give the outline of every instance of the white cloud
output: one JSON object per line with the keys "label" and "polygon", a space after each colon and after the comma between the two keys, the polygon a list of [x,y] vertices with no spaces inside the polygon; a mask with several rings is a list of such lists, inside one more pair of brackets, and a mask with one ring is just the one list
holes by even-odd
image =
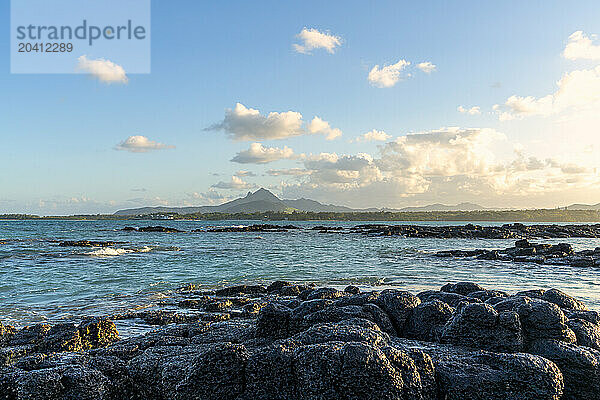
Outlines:
{"label": "white cloud", "polygon": [[131,136],[124,141],[118,144],[115,148],[117,150],[127,151],[137,153],[143,153],[155,150],[170,149],[176,148],[173,146],[167,145],[153,141],[144,136],[139,135],[135,136]]}
{"label": "white cloud", "polygon": [[299,44],[293,44],[293,48],[298,52],[304,54],[311,54],[312,50],[321,48],[326,50],[328,53],[333,54],[336,48],[341,45],[341,38],[332,34],[323,32],[313,28],[309,29],[305,28],[295,36],[303,43]]}
{"label": "white cloud", "polygon": [[466,108],[462,106],[459,106],[457,109],[459,112],[464,114],[465,113],[471,115],[477,115],[481,114],[481,111],[479,106],[474,106],[470,108]]}
{"label": "white cloud", "polygon": [[235,176],[240,177],[255,177],[258,176],[254,173],[250,171],[242,170],[235,172]]}
{"label": "white cloud", "polygon": [[572,60],[582,59],[593,60],[600,60],[600,45],[596,45],[592,42],[597,39],[596,35],[587,36],[583,31],[577,31],[569,36],[569,40],[564,50],[563,55],[566,58]]}
{"label": "white cloud", "polygon": [[292,149],[286,146],[284,148],[270,147],[263,146],[261,143],[252,143],[248,149],[237,153],[238,154],[230,161],[243,164],[264,164],[284,159],[288,159],[292,158],[294,154]]}
{"label": "white cloud", "polygon": [[205,130],[221,130],[227,133],[232,139],[240,141],[263,140],[270,140],[283,139],[308,134],[321,134],[325,135],[327,140],[332,140],[342,135],[342,131],[337,128],[332,128],[329,123],[316,116],[305,128],[302,113],[292,111],[284,112],[271,112],[267,116],[261,115],[259,111],[255,109],[245,107],[244,105],[237,103],[234,109],[227,109],[225,113],[225,117],[223,121],[208,128]]}
{"label": "white cloud", "polygon": [[400,79],[401,72],[411,63],[407,61],[402,59],[396,63],[391,65],[384,65],[381,69],[378,64],[374,66],[370,71],[368,75],[368,80],[372,85],[380,88],[384,88],[393,87]]}
{"label": "white cloud", "polygon": [[417,64],[417,68],[426,73],[429,74],[435,71],[436,71],[437,67],[436,65],[430,62],[424,62]]}
{"label": "white cloud", "polygon": [[268,175],[275,176],[282,176],[286,175],[291,176],[300,176],[309,175],[312,171],[301,168],[292,168],[288,169],[271,169],[266,172]]}
{"label": "white cloud", "polygon": [[291,111],[278,113],[273,111],[266,116],[261,115],[258,110],[245,107],[242,103],[237,103],[234,109],[227,109],[224,120],[220,123],[212,126],[207,129],[221,130],[225,131],[232,139],[245,141],[256,140],[266,140],[281,139],[301,135],[304,133],[302,126],[303,122],[301,113]]}
{"label": "white cloud", "polygon": [[223,203],[231,199],[231,196],[227,196],[222,194],[218,192],[213,188],[212,188],[205,192],[194,192],[188,194],[189,198],[194,202],[187,201],[183,201],[185,205],[190,206],[196,205],[199,201],[210,205],[219,204]]}
{"label": "white cloud", "polygon": [[123,67],[108,60],[102,58],[96,59],[89,59],[84,55],[78,58],[77,69],[85,72],[105,83],[119,83],[124,84],[128,83],[128,78]]}
{"label": "white cloud", "polygon": [[508,98],[504,105],[494,107],[502,121],[531,116],[548,116],[566,112],[576,112],[593,109],[600,111],[600,66],[586,70],[577,70],[566,73],[563,76],[557,83],[558,89],[553,93],[537,98],[533,96],[522,96],[514,95]]}
{"label": "white cloud", "polygon": [[240,178],[233,175],[230,182],[225,182],[221,181],[216,184],[212,185],[211,188],[225,189],[232,190],[246,190],[251,189],[255,187],[255,185],[248,183],[244,181]]}
{"label": "white cloud", "polygon": [[384,141],[388,140],[393,136],[386,134],[383,130],[379,131],[375,129],[372,130],[362,135],[358,136],[355,140],[355,142],[363,142],[380,141]]}
{"label": "white cloud", "polygon": [[331,128],[329,122],[325,121],[318,117],[314,117],[312,121],[308,125],[308,129],[311,134],[322,134],[326,135],[326,140],[334,140],[342,135],[342,131],[337,128]]}
{"label": "white cloud", "polygon": [[[407,204],[441,202],[448,204],[469,201],[506,207],[508,199],[531,207],[532,198],[541,199],[550,195],[554,198],[565,193],[566,188],[572,194],[580,195],[600,182],[600,177],[594,169],[574,160],[543,159],[525,155],[525,147],[510,143],[504,135],[492,129],[479,129],[444,128],[436,130],[403,136],[380,147],[380,154],[376,157],[367,154],[343,155],[327,153],[303,157],[304,169],[296,172],[292,180],[281,182],[282,190],[287,197],[306,197],[358,207],[384,206],[393,207]],[[500,157],[500,149],[513,147],[517,150],[515,159]],[[501,195],[503,203],[498,204]]]}

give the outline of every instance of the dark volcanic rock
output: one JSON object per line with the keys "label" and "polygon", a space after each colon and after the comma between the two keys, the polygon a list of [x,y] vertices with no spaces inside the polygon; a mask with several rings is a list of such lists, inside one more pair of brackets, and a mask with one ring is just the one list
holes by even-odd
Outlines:
{"label": "dark volcanic rock", "polygon": [[577,300],[571,296],[557,289],[550,289],[543,294],[541,298],[547,301],[555,304],[564,309],[579,310],[585,311],[587,308],[583,303]]}
{"label": "dark volcanic rock", "polygon": [[600,327],[597,325],[585,320],[581,319],[568,319],[567,324],[573,331],[577,339],[577,344],[581,346],[586,346],[600,351]]}
{"label": "dark volcanic rock", "polygon": [[268,286],[244,285],[203,292],[196,286],[172,292],[158,307],[119,314],[118,319],[135,319],[135,325],[144,321],[155,328],[144,334],[120,340],[115,325],[106,318],[89,318],[77,325],[66,323],[53,325],[39,324],[17,330],[0,324],[0,399],[37,399],[166,400],[211,399],[225,400],[280,399],[501,400],[522,400],[597,399],[600,391],[600,314],[588,310],[577,300],[559,291],[535,291],[512,296],[471,283],[446,284],[443,291],[426,291],[416,296],[400,290],[361,292],[311,287],[282,281]]}
{"label": "dark volcanic rock", "polygon": [[175,228],[159,226],[149,226],[147,227],[141,227],[136,230],[139,232],[151,232],[170,233],[177,233],[184,232]]}
{"label": "dark volcanic rock", "polygon": [[460,294],[432,290],[419,293],[417,296],[424,302],[435,300],[438,300],[448,304],[449,305],[456,308],[461,302],[472,303],[478,303],[482,301],[476,298],[464,296]]}
{"label": "dark volcanic rock", "polygon": [[433,361],[437,385],[437,399],[454,400],[504,400],[508,399],[517,400],[560,400],[563,388],[563,381],[561,373],[555,364],[541,357],[529,354],[518,353],[514,354],[492,353],[484,351],[469,351],[451,346],[431,343],[420,342],[403,339],[393,339],[394,347],[408,349],[417,349],[429,355]]}
{"label": "dark volcanic rock", "polygon": [[457,312],[444,329],[441,340],[446,343],[502,352],[516,352],[521,350],[523,345],[523,338],[518,314],[512,311],[498,313],[490,306],[486,304],[470,304],[460,306]]}
{"label": "dark volcanic rock", "polygon": [[419,304],[412,312],[408,320],[405,332],[407,337],[425,341],[439,341],[445,325],[452,317],[454,309],[447,304],[438,300],[433,300]]}
{"label": "dark volcanic rock", "polygon": [[597,400],[600,392],[600,352],[590,348],[566,343],[555,340],[536,340],[530,348],[530,352],[541,356],[555,363],[560,369],[564,378],[564,394],[563,399],[572,400]]}
{"label": "dark volcanic rock", "polygon": [[105,318],[93,318],[83,321],[78,327],[79,333],[81,340],[83,349],[92,349],[107,346],[118,341],[119,341],[119,334],[115,325],[113,322]]}
{"label": "dark volcanic rock", "polygon": [[498,312],[507,311],[516,311],[519,315],[525,341],[529,342],[540,339],[554,339],[573,344],[576,340],[575,335],[571,329],[566,325],[566,317],[560,308],[556,305],[542,300],[532,299],[525,297],[514,296],[507,299],[496,304],[494,307]]}
{"label": "dark volcanic rock", "polygon": [[475,283],[469,282],[459,282],[454,284],[446,284],[440,289],[442,292],[455,293],[465,296],[469,295],[470,293],[484,291],[485,289],[479,285]]}
{"label": "dark volcanic rock", "polygon": [[386,289],[380,293],[374,303],[388,314],[398,334],[401,335],[404,331],[406,322],[411,314],[413,309],[417,307],[422,301],[416,296],[408,292],[394,289]]}

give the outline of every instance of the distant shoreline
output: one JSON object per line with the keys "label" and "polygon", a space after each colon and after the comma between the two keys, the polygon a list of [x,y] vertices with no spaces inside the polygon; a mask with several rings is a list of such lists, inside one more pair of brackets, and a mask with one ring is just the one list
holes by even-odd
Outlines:
{"label": "distant shoreline", "polygon": [[162,214],[130,215],[98,214],[94,215],[42,216],[22,214],[8,214],[0,215],[0,220],[115,220],[119,221],[144,220],[226,221],[246,220],[267,221],[394,221],[415,222],[438,221],[461,222],[554,222],[600,223],[600,211],[589,210],[538,209],[536,210],[491,210],[469,211],[438,211],[416,212],[283,212],[229,213]]}

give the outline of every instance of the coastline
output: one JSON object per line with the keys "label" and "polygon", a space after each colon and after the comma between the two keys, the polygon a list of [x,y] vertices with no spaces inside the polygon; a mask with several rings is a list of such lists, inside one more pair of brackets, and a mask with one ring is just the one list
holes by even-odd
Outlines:
{"label": "coastline", "polygon": [[[0,327],[1,383],[6,398],[183,399],[357,398],[374,399],[593,399],[600,388],[600,312],[588,311],[583,303],[558,290],[531,290],[512,294],[466,282],[445,285],[439,290],[415,294],[395,289],[364,292],[352,285],[342,290],[277,281],[268,286],[243,285],[205,291],[194,285],[186,285],[161,302],[160,308],[84,320],[81,324],[36,325],[18,330],[5,326]],[[117,340],[116,328],[111,320],[140,320],[153,329],[142,335]]]}

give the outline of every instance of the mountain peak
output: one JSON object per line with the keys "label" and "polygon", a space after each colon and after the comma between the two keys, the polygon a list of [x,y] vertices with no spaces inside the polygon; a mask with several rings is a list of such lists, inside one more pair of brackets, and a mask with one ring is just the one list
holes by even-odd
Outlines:
{"label": "mountain peak", "polygon": [[274,201],[280,201],[280,199],[271,192],[265,188],[261,188],[259,189],[253,193],[249,192],[246,198],[255,201],[261,200]]}

